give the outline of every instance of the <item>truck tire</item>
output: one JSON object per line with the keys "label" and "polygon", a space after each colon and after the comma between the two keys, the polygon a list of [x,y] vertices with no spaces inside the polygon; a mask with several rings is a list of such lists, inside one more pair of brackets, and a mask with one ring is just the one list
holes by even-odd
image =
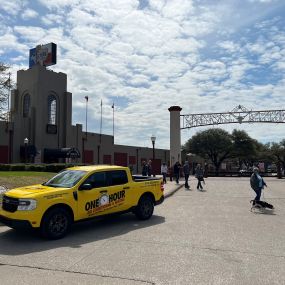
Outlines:
{"label": "truck tire", "polygon": [[148,195],[145,195],[141,197],[135,210],[135,214],[139,220],[146,220],[150,218],[152,216],[154,209],[154,203],[152,197]]}
{"label": "truck tire", "polygon": [[41,233],[43,237],[49,239],[54,239],[52,240],[63,238],[67,233],[69,229],[72,222],[72,221],[71,217],[69,213],[66,209],[59,207],[55,208],[53,208],[47,212],[45,214],[42,221],[41,226]]}

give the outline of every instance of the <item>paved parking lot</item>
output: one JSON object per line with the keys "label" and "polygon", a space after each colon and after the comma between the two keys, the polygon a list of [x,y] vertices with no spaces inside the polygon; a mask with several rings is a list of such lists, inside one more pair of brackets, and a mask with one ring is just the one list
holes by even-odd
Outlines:
{"label": "paved parking lot", "polygon": [[[249,178],[210,178],[206,180],[205,191],[201,192],[195,189],[196,181],[191,177],[191,190],[187,190],[183,187],[167,198],[163,204],[155,208],[154,216],[148,221],[137,221],[133,215],[129,214],[114,218],[77,224],[66,238],[56,241],[45,241],[34,235],[28,234],[21,234],[0,225],[0,268],[1,284],[29,284],[40,281],[44,284],[185,284],[285,284],[285,181],[274,178],[266,178],[269,189],[265,190],[265,199],[276,207],[275,213],[258,214],[250,212],[250,200],[254,195],[249,188]],[[176,184],[168,182],[166,192],[169,193],[177,188]]]}

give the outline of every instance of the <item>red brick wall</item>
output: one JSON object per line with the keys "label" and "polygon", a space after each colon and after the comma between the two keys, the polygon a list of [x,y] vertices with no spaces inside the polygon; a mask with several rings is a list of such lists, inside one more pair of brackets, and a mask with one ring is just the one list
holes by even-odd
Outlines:
{"label": "red brick wall", "polygon": [[103,164],[112,164],[111,161],[111,155],[103,155]]}
{"label": "red brick wall", "polygon": [[5,145],[0,145],[0,163],[8,163],[9,161],[9,147]]}
{"label": "red brick wall", "polygon": [[84,163],[93,164],[94,164],[94,158],[93,151],[91,150],[85,150],[84,153]]}
{"label": "red brick wall", "polygon": [[127,153],[123,153],[115,152],[114,155],[114,163],[115,165],[124,166],[128,166],[127,163],[128,162],[127,159]]}

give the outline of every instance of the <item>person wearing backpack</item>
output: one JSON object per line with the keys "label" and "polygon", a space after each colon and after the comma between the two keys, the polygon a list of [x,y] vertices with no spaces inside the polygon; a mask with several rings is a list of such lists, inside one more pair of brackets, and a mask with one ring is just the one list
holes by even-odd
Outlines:
{"label": "person wearing backpack", "polygon": [[176,184],[179,184],[180,171],[181,165],[179,162],[180,161],[177,161],[174,166],[173,169],[174,175],[176,180]]}
{"label": "person wearing backpack", "polygon": [[189,162],[186,160],[183,166],[183,169],[185,181],[185,187],[186,189],[190,189],[188,182],[189,177],[190,173],[190,169]]}
{"label": "person wearing backpack", "polygon": [[204,183],[204,172],[202,167],[201,164],[198,164],[195,170],[195,177],[196,177],[198,181],[197,186],[197,190],[200,190],[201,188],[201,192],[203,190],[202,183],[201,185],[202,180]]}
{"label": "person wearing backpack", "polygon": [[165,162],[163,162],[163,164],[161,166],[161,173],[163,177],[163,183],[166,184],[167,183],[166,178],[168,170],[168,168]]}

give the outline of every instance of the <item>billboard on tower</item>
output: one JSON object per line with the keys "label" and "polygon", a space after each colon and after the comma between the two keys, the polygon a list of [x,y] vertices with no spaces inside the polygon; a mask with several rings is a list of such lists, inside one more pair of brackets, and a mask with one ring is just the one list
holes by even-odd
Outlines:
{"label": "billboard on tower", "polygon": [[50,44],[42,45],[38,45],[36,48],[30,49],[29,60],[29,67],[31,68],[33,65],[38,64],[42,65],[43,66],[48,66],[56,64],[56,51],[57,47],[56,44],[52,43],[48,43]]}

